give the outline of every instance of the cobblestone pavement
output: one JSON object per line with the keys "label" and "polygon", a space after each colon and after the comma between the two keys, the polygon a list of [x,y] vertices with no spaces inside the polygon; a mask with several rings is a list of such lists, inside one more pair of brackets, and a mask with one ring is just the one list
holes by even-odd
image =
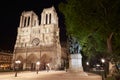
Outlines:
{"label": "cobblestone pavement", "polygon": [[102,80],[101,77],[101,76],[94,74],[90,73],[86,73],[89,75],[87,76],[81,75],[81,73],[73,73],[62,71],[48,71],[50,72],[44,71],[39,71],[38,74],[35,72],[28,71],[26,72],[21,72],[17,73],[17,77],[15,77],[15,73],[13,72],[4,72],[0,73],[0,80]]}

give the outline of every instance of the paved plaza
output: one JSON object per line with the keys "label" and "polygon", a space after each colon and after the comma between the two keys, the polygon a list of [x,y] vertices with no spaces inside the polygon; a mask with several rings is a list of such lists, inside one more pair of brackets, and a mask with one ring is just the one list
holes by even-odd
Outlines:
{"label": "paved plaza", "polygon": [[17,77],[15,77],[15,72],[4,72],[0,73],[0,80],[102,80],[101,77],[101,76],[95,74],[89,73],[88,72],[88,76],[79,75],[79,73],[76,73],[78,74],[63,71],[48,71],[50,72],[44,71],[39,71],[38,74],[34,71],[35,72],[31,71],[26,71],[28,72],[19,72],[17,75]]}

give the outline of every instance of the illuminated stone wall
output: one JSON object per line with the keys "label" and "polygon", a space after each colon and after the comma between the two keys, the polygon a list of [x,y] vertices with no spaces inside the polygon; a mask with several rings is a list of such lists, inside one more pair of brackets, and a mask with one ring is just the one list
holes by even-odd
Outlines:
{"label": "illuminated stone wall", "polygon": [[51,68],[52,69],[56,69],[60,68],[61,64],[61,47],[59,39],[59,30],[60,32],[58,25],[58,19],[57,14],[54,7],[50,7],[52,8],[48,8],[44,9],[42,13],[41,14],[41,23],[39,22],[38,17],[33,11],[24,11],[21,15],[20,20],[20,24],[18,28],[17,36],[16,41],[14,48],[13,61],[13,65],[11,66],[15,66],[14,64],[15,60],[20,60],[22,62],[20,67],[22,68],[20,69],[35,69],[36,63],[38,61],[40,61],[41,65],[41,68],[45,66],[45,64],[49,63]]}

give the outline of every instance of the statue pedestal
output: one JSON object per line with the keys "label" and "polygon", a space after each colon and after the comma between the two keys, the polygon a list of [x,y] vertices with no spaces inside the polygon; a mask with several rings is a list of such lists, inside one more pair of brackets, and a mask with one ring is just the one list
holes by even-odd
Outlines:
{"label": "statue pedestal", "polygon": [[87,76],[87,72],[86,74],[83,70],[82,63],[82,55],[80,54],[70,54],[69,61],[69,67],[68,72],[71,72],[80,73],[80,75]]}
{"label": "statue pedestal", "polygon": [[70,54],[69,61],[69,71],[74,72],[83,72],[82,62],[82,58],[81,54]]}

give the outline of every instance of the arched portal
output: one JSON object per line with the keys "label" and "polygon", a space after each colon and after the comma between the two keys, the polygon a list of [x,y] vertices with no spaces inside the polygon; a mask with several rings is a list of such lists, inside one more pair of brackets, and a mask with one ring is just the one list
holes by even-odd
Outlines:
{"label": "arched portal", "polygon": [[27,66],[26,64],[27,69],[31,70],[35,70],[36,68],[36,63],[38,60],[36,55],[34,54],[30,54],[27,58]]}
{"label": "arched portal", "polygon": [[40,69],[44,70],[46,68],[46,64],[49,63],[51,63],[52,59],[53,58],[46,54],[43,54],[40,59],[40,64],[41,62],[40,67]]}

